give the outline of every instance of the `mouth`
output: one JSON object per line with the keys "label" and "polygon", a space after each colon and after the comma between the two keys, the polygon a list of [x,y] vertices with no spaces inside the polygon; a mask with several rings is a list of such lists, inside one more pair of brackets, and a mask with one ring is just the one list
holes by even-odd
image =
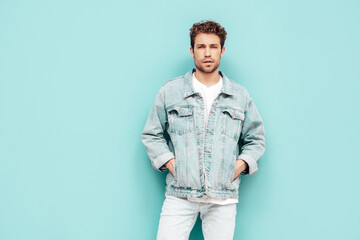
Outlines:
{"label": "mouth", "polygon": [[213,61],[205,61],[202,63],[213,63]]}

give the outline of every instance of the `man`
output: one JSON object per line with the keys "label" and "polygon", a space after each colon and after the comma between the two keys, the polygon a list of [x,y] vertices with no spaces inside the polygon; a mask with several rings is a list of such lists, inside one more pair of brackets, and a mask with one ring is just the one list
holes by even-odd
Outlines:
{"label": "man", "polygon": [[203,21],[194,24],[190,30],[191,47],[190,52],[194,60],[196,69],[192,69],[183,76],[178,77],[166,82],[160,89],[157,94],[142,134],[142,140],[154,168],[162,172],[169,170],[166,179],[165,200],[163,204],[157,235],[157,239],[188,239],[199,213],[202,220],[203,233],[206,240],[214,239],[219,240],[233,239],[240,175],[253,174],[257,171],[257,161],[263,154],[265,150],[265,138],[262,120],[253,101],[246,89],[238,83],[228,79],[219,69],[220,60],[224,53],[225,49],[224,45],[227,33],[221,25],[212,21]]}

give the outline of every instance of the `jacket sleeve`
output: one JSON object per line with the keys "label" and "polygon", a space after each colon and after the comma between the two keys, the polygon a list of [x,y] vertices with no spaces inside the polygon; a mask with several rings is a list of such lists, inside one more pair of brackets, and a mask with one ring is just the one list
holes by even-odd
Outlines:
{"label": "jacket sleeve", "polygon": [[161,172],[165,172],[167,169],[164,164],[171,159],[174,158],[174,154],[170,150],[166,140],[164,137],[164,133],[166,129],[167,121],[167,114],[165,108],[163,91],[161,87],[156,96],[149,114],[143,131],[141,137],[143,143],[146,149],[148,155],[154,168],[155,169]]}
{"label": "jacket sleeve", "polygon": [[241,146],[240,152],[240,156],[237,158],[244,160],[248,165],[248,171],[241,172],[242,176],[247,174],[252,175],[256,173],[258,169],[257,162],[260,157],[264,154],[265,148],[265,133],[262,119],[251,97],[249,97],[249,102],[245,111],[245,117],[241,134],[239,141],[239,145]]}

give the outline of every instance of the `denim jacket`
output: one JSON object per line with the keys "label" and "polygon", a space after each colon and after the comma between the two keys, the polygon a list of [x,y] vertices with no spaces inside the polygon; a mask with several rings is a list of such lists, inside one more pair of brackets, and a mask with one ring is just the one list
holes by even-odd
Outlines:
{"label": "denim jacket", "polygon": [[200,94],[194,90],[192,83],[192,74],[196,69],[192,69],[184,75],[167,81],[158,91],[141,136],[142,141],[153,166],[156,170],[163,172],[167,170],[164,164],[170,159],[175,158],[174,176],[170,171],[166,177],[165,195],[201,198],[206,195],[217,198],[238,198],[238,190],[242,173],[232,181],[235,171],[236,160],[243,159],[249,166],[248,174],[252,175],[258,170],[257,161],[263,154],[265,150],[265,134],[262,120],[255,105],[246,89],[240,84],[227,78],[220,70],[219,74],[223,77],[223,86],[218,96],[214,101],[210,111],[206,128],[204,120],[204,101]]}

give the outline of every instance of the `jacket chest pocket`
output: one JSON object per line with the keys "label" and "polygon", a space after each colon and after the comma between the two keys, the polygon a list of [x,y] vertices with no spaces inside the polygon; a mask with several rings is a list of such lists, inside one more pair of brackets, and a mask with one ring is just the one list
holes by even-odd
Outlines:
{"label": "jacket chest pocket", "polygon": [[193,119],[193,107],[187,106],[185,107],[173,107],[168,109],[167,111],[168,115],[168,119],[170,132],[179,135],[183,135],[188,133],[192,131],[194,122]]}
{"label": "jacket chest pocket", "polygon": [[221,110],[221,133],[226,136],[236,141],[239,137],[244,119],[245,119],[245,115],[243,110],[241,109],[225,108]]}

